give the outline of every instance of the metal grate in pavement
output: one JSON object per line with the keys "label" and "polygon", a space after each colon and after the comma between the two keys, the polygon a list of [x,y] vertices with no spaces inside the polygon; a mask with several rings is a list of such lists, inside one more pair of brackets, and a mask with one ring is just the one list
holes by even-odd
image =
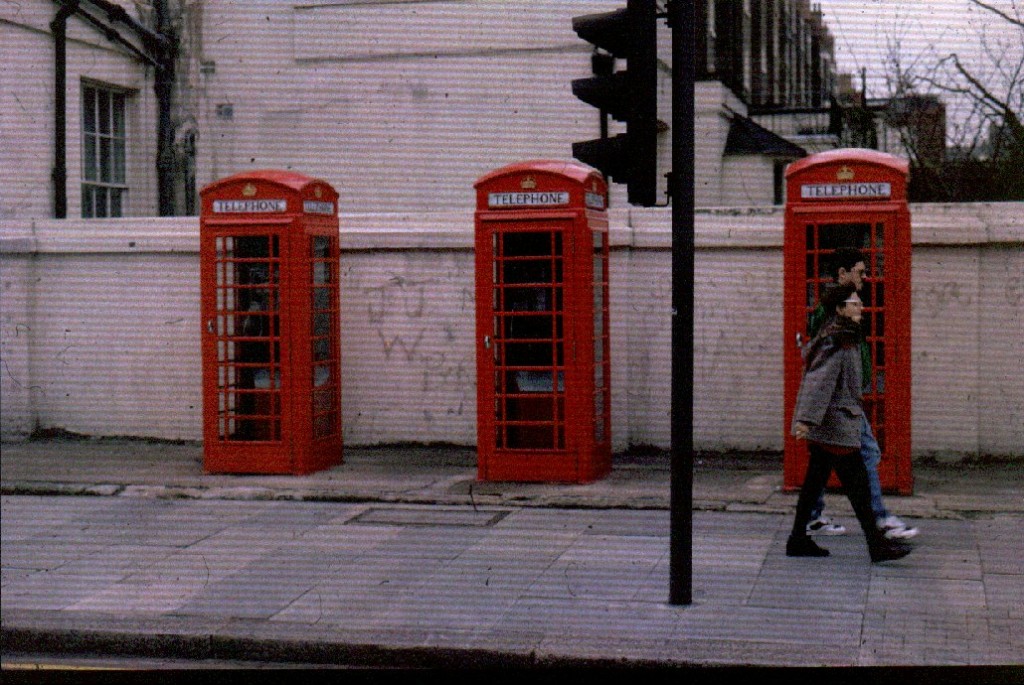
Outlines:
{"label": "metal grate in pavement", "polygon": [[485,527],[493,526],[509,514],[510,510],[475,511],[471,510],[449,510],[432,508],[371,508],[346,522],[348,524],[364,524],[410,526],[440,526]]}

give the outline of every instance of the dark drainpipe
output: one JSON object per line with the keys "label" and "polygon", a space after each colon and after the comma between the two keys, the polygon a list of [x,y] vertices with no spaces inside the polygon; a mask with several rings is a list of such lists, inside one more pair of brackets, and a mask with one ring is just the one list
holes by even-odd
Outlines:
{"label": "dark drainpipe", "polygon": [[77,10],[77,0],[61,6],[50,25],[55,39],[55,88],[54,121],[54,167],[52,172],[54,212],[55,218],[67,218],[67,176],[66,153],[66,26],[68,17]]}
{"label": "dark drainpipe", "polygon": [[[159,214],[163,216],[173,216],[175,212],[174,203],[174,174],[175,170],[173,145],[174,137],[172,122],[172,98],[174,82],[175,42],[164,40],[158,48],[159,57],[157,61],[154,87],[158,108],[157,154],[157,171]],[[158,35],[165,38],[170,35],[170,18],[166,0],[156,0],[153,5],[155,10]]]}

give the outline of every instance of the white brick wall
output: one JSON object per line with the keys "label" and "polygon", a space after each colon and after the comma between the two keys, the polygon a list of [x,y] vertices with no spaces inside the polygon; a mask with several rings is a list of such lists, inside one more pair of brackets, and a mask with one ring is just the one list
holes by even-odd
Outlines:
{"label": "white brick wall", "polygon": [[[201,439],[197,222],[196,218],[0,222],[0,381],[3,434],[11,438],[42,426],[96,435],[130,435],[182,439]],[[411,441],[443,441],[472,445],[476,435],[472,212],[349,214],[341,216],[343,416],[346,444],[357,445]],[[1018,204],[913,205],[913,453],[1024,455],[1024,341],[1021,300],[1024,295],[1024,220]],[[781,325],[781,209],[700,211],[697,216],[695,348],[695,445],[700,449],[781,449],[782,400]],[[669,444],[671,249],[670,211],[666,209],[613,209],[611,277],[614,448]]]}
{"label": "white brick wall", "polygon": [[[217,71],[196,83],[208,105],[199,127],[206,133],[198,148],[198,185],[233,173],[258,168],[298,168],[343,190],[342,206],[353,212],[439,210],[459,206],[461,194],[482,174],[520,159],[571,157],[571,142],[599,137],[598,112],[571,95],[570,80],[591,76],[589,46],[572,31],[572,16],[619,8],[614,0],[533,0],[522,2],[311,3],[305,6],[261,0],[242,4],[219,1],[203,3],[203,59],[215,62]],[[234,103],[234,120],[218,120],[213,114],[216,103]]]}
{"label": "white brick wall", "polygon": [[[572,143],[599,137],[599,112],[572,96],[571,80],[591,76],[590,46],[572,31],[573,16],[620,9],[623,0],[563,0],[287,3],[274,0],[196,0],[186,3],[175,115],[196,137],[197,188],[234,173],[263,168],[291,168],[324,179],[344,192],[340,204],[349,211],[444,211],[460,206],[465,189],[484,173],[510,162],[539,158],[570,159]],[[0,149],[0,218],[50,217],[53,152],[53,40],[48,25],[57,7],[51,0],[28,0],[0,7],[0,62],[14,67],[0,71],[1,90],[18,96],[0,98],[5,144]],[[72,18],[68,58],[68,216],[80,216],[79,170],[81,166],[80,85],[82,77],[131,89],[129,216],[156,214],[156,132],[153,70],[117,51],[100,33]],[[743,115],[747,107],[717,81],[696,83],[696,204],[705,207],[771,203],[771,162],[737,166],[722,159],[729,126],[726,107]],[[659,118],[671,125],[671,31],[659,21]],[[659,180],[670,169],[670,130],[659,137]],[[626,206],[624,186],[611,186],[611,206]],[[231,105],[231,118],[217,116],[220,105]],[[624,131],[622,124],[610,121],[611,135]]]}

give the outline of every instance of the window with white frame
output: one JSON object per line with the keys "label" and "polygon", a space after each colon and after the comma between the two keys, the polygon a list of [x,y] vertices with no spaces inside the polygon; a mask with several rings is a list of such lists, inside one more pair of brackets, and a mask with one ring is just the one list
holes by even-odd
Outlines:
{"label": "window with white frame", "polygon": [[122,217],[127,204],[126,153],[126,108],[127,96],[124,91],[108,88],[95,84],[83,83],[82,90],[82,218]]}

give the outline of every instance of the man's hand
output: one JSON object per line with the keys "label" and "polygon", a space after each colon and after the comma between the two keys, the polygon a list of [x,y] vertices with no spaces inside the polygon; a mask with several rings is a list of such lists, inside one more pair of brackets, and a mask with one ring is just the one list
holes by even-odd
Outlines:
{"label": "man's hand", "polygon": [[809,426],[801,422],[796,422],[793,429],[793,435],[798,439],[803,440],[807,438],[809,431]]}

